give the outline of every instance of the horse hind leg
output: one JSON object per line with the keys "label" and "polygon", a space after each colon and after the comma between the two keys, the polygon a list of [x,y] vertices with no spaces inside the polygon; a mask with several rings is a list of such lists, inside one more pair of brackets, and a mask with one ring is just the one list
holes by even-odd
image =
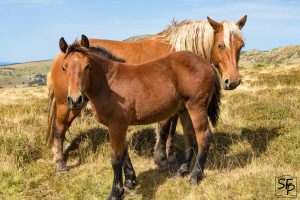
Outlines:
{"label": "horse hind leg", "polygon": [[180,121],[182,125],[184,134],[184,147],[185,145],[184,161],[180,166],[175,176],[178,177],[182,177],[190,173],[190,164],[194,154],[195,154],[195,147],[194,149],[195,143],[195,133],[193,125],[189,114],[186,108],[183,111],[179,113]]}
{"label": "horse hind leg", "polygon": [[172,120],[172,118],[169,118],[169,119],[159,122],[158,125],[156,132],[157,138],[155,147],[154,152],[154,161],[157,165],[159,170],[162,171],[167,169],[168,168],[168,164],[166,150],[166,145],[169,133],[170,127]]}
{"label": "horse hind leg", "polygon": [[177,161],[175,149],[174,144],[174,138],[175,136],[177,123],[179,115],[177,114],[171,118],[171,122],[168,136],[167,140],[166,149],[167,156],[169,168],[170,168],[174,169],[178,167],[178,161]]}

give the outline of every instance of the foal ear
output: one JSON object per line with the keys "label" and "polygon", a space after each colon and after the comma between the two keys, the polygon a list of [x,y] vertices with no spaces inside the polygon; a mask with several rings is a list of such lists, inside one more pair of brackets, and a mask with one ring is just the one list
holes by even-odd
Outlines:
{"label": "foal ear", "polygon": [[66,53],[66,51],[68,47],[68,45],[63,37],[61,37],[59,41],[59,46],[62,52],[65,53]]}
{"label": "foal ear", "polygon": [[236,25],[240,28],[238,29],[242,29],[245,24],[247,19],[247,15],[245,15],[245,16],[241,18],[237,23],[236,21]]}
{"label": "foal ear", "polygon": [[209,17],[207,17],[207,19],[209,23],[216,32],[220,31],[222,27],[222,24],[216,21],[215,21]]}
{"label": "foal ear", "polygon": [[81,45],[86,48],[89,49],[89,41],[87,37],[87,35],[86,37],[83,33],[81,40]]}

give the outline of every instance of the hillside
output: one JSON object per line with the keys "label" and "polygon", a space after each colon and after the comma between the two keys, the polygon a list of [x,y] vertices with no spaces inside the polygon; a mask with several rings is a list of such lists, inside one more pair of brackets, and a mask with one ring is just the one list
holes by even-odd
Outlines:
{"label": "hillside", "polygon": [[[30,83],[35,84],[35,82],[34,78],[40,74],[46,76],[46,75],[49,71],[51,66],[52,60],[48,60],[46,61],[38,61],[25,63],[10,65],[0,67],[0,88],[3,87],[14,87],[18,86],[21,87],[30,85]],[[39,81],[37,85],[39,85],[40,81]]]}
{"label": "hillside", "polygon": [[240,64],[243,65],[256,64],[273,64],[288,63],[300,61],[300,45],[295,45],[291,46],[286,46],[273,49],[270,51],[262,51],[255,49],[246,52],[241,55],[241,60]]}

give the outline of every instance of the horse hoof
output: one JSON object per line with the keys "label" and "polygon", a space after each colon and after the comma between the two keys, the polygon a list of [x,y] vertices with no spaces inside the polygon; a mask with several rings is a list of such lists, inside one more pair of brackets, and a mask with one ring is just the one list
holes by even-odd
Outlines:
{"label": "horse hoof", "polygon": [[167,170],[169,166],[167,160],[164,160],[160,161],[158,164],[157,162],[158,170],[161,171],[166,171]]}
{"label": "horse hoof", "polygon": [[68,172],[69,170],[66,166],[65,168],[58,169],[57,168],[55,172],[56,174],[57,175],[58,175]]}
{"label": "horse hoof", "polygon": [[194,186],[196,186],[198,184],[198,180],[196,178],[192,178],[192,176],[189,181],[189,185]]}
{"label": "horse hoof", "polygon": [[187,165],[188,164],[182,164],[177,171],[175,175],[175,178],[181,178],[188,174],[190,171]]}
{"label": "horse hoof", "polygon": [[169,170],[173,171],[174,172],[178,169],[179,165],[179,163],[176,158],[173,158],[169,159],[168,157],[168,164]]}
{"label": "horse hoof", "polygon": [[193,175],[193,173],[189,180],[189,184],[192,186],[194,186],[198,184],[204,177],[203,174]]}
{"label": "horse hoof", "polygon": [[135,180],[125,180],[124,185],[128,190],[132,190],[135,189],[136,185],[137,185],[137,181]]}
{"label": "horse hoof", "polygon": [[[108,200],[120,200],[124,199],[122,198],[124,194],[124,189],[123,188],[119,188],[121,189],[114,191],[116,192],[112,192],[108,198]],[[115,194],[116,193],[118,194]]]}

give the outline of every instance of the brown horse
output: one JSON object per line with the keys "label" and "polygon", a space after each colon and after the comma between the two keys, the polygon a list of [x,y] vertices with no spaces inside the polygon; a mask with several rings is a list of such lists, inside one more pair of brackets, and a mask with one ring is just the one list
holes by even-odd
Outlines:
{"label": "brown horse", "polygon": [[[240,81],[238,70],[238,65],[239,53],[243,43],[242,35],[240,30],[244,25],[246,21],[246,15],[236,23],[230,22],[226,22],[219,23],[208,18],[208,21],[192,21],[186,20],[178,24],[174,24],[155,36],[143,41],[133,42],[128,42],[104,40],[90,40],[91,46],[101,46],[109,50],[115,55],[126,60],[127,63],[137,64],[146,62],[160,58],[169,55],[172,51],[189,50],[201,55],[216,66],[223,78],[223,84],[225,89],[232,89],[238,85]],[[51,146],[54,141],[54,155],[57,171],[61,171],[66,170],[62,149],[65,133],[72,122],[80,112],[80,110],[70,110],[67,105],[66,101],[68,90],[66,81],[61,70],[64,53],[59,53],[53,63],[48,81],[49,95],[49,114],[48,145]],[[156,147],[154,155],[155,161],[162,170],[175,160],[175,154],[173,148],[173,137],[177,123],[178,115],[159,124],[159,128]],[[181,121],[189,121],[187,110],[183,110],[180,115]],[[57,120],[60,120],[62,123],[59,131],[54,130],[53,127]],[[190,125],[188,126],[183,130],[193,132]],[[87,99],[84,97],[85,104]],[[168,143],[166,147],[167,139]]]}
{"label": "brown horse", "polygon": [[90,50],[89,40],[83,34],[80,46],[77,42],[69,46],[61,37],[60,44],[61,51],[65,54],[63,60],[62,66],[59,70],[64,72],[63,77],[67,80],[68,96],[67,96],[69,108],[74,111],[82,106],[84,97],[86,97],[90,100],[93,114],[97,121],[108,127],[111,147],[112,165],[114,173],[114,179],[111,194],[109,199],[120,199],[124,192],[123,186],[122,169],[124,167],[125,179],[125,186],[132,188],[135,186],[135,173],[128,154],[126,143],[126,133],[129,125],[137,125],[153,123],[164,119],[176,113],[181,104],[185,105],[191,118],[198,146],[198,155],[192,173],[190,180],[190,184],[195,184],[203,178],[203,174],[204,166],[209,147],[209,142],[211,134],[208,121],[208,116],[214,125],[218,119],[220,98],[220,84],[218,75],[213,66],[208,63],[205,59],[193,53],[187,51],[177,52],[163,58],[150,62],[139,65],[134,65],[112,61],[106,57],[94,51]]}

